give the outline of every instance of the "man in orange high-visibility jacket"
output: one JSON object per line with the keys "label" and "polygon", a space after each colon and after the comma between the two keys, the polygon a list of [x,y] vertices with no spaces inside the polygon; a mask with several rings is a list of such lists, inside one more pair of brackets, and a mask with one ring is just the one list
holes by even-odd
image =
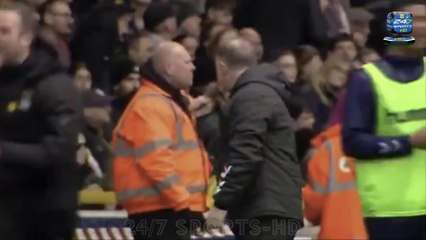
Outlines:
{"label": "man in orange high-visibility jacket", "polygon": [[305,207],[305,217],[311,222],[316,225],[320,225],[321,229],[318,239],[330,240],[335,239],[367,239],[367,233],[364,225],[360,201],[355,184],[355,178],[353,170],[353,160],[344,156],[342,151],[340,133],[341,129],[341,125],[334,125],[318,136],[312,142],[314,149],[308,164],[308,183],[303,190],[303,194]]}
{"label": "man in orange high-visibility jacket", "polygon": [[210,167],[207,156],[197,137],[189,107],[189,99],[182,94],[182,89],[187,89],[192,83],[192,73],[194,69],[190,55],[181,45],[170,42],[163,42],[158,46],[143,72],[145,77],[140,88],[128,106],[120,120],[114,132],[112,144],[116,154],[114,162],[114,189],[121,205],[129,214],[128,227],[132,228],[135,239],[190,240],[190,220],[197,216],[202,220],[202,212],[206,211],[206,197]]}

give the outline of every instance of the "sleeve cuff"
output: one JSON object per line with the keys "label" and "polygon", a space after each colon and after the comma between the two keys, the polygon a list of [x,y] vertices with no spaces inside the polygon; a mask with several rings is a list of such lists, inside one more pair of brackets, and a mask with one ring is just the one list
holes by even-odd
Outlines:
{"label": "sleeve cuff", "polygon": [[222,210],[226,211],[228,210],[226,206],[219,201],[218,202],[217,198],[214,198],[214,206],[219,209]]}

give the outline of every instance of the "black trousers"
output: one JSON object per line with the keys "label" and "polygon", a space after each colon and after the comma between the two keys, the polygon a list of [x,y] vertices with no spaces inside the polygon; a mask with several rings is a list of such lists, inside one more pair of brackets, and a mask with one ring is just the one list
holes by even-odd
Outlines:
{"label": "black trousers", "polygon": [[203,221],[202,213],[195,213],[188,210],[177,212],[170,210],[159,210],[150,212],[131,215],[130,214],[126,223],[126,227],[130,227],[135,240],[190,240],[191,234],[194,233],[197,228],[201,228]]}
{"label": "black trousers", "polygon": [[417,239],[426,240],[426,215],[424,216],[408,217],[404,217],[372,218],[366,218],[365,221],[369,236],[369,239],[374,240],[390,239],[401,240],[406,240]]}
{"label": "black trousers", "polygon": [[302,223],[297,220],[289,218],[284,218],[276,216],[264,216],[248,220],[231,220],[228,222],[235,236],[235,240],[293,240],[298,230],[302,227]]}
{"label": "black trousers", "polygon": [[42,216],[37,216],[32,218],[28,217],[28,214],[24,215],[12,215],[0,214],[0,239],[15,240],[38,240],[42,239],[45,240],[72,240],[74,235],[75,227],[74,223],[67,223],[64,217],[60,217],[56,218],[48,219]]}
{"label": "black trousers", "polygon": [[44,208],[43,205],[50,205],[35,198],[29,193],[24,193],[19,197],[9,196],[5,193],[0,200],[0,239],[15,240],[37,240],[41,239],[46,240],[71,240],[74,234],[77,216],[76,216],[75,211],[62,211]]}

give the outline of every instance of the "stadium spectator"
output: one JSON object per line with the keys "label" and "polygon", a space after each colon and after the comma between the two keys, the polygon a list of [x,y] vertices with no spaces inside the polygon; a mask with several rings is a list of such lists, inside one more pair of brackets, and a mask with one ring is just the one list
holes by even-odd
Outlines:
{"label": "stadium spectator", "polygon": [[194,59],[195,59],[196,50],[197,50],[199,45],[198,41],[199,40],[191,35],[187,35],[183,34],[184,35],[180,35],[175,38],[174,37],[174,41],[181,44],[190,54],[193,60]]}
{"label": "stadium spectator", "polygon": [[349,0],[320,0],[320,4],[322,11],[324,17],[325,17],[327,25],[327,34],[328,38],[332,39],[341,34],[350,34],[351,32],[350,24],[348,14],[349,16],[349,11],[350,5]]}
{"label": "stadium spectator", "polygon": [[200,37],[200,46],[207,48],[213,38],[222,30],[226,28],[227,28],[227,26],[222,24],[218,24],[213,22],[207,22],[205,23],[204,23]]}
{"label": "stadium spectator", "polygon": [[297,156],[300,161],[304,160],[306,154],[310,148],[310,142],[314,134],[313,127],[315,120],[305,98],[306,92],[308,88],[304,82],[298,79],[298,76],[300,76],[295,55],[293,51],[284,50],[279,52],[274,63],[283,73],[286,78],[291,84],[292,95],[289,101],[292,104],[286,104],[290,114],[295,121],[295,135],[297,147]]}
{"label": "stadium spectator", "polygon": [[76,63],[73,67],[72,71],[71,71],[74,81],[75,87],[76,85],[77,90],[82,91],[80,92],[86,91],[92,88],[92,79],[91,74],[87,67],[84,63]]}
{"label": "stadium spectator", "polygon": [[335,105],[342,90],[345,89],[347,79],[349,74],[352,69],[349,63],[333,57],[329,57],[322,68],[320,70],[312,79],[312,89],[307,95],[309,106],[313,113],[315,118],[314,130],[318,132],[322,131],[328,122]]}
{"label": "stadium spectator", "polygon": [[381,58],[379,54],[374,50],[369,48],[364,48],[360,50],[360,54],[361,62],[364,64],[377,61],[378,60]]}
{"label": "stadium spectator", "polygon": [[44,4],[47,0],[25,0],[24,2],[28,3],[30,5],[36,9],[40,6]]}
{"label": "stadium spectator", "polygon": [[[143,70],[144,78],[142,85],[129,105],[116,128],[113,139],[113,147],[115,151],[114,168],[114,188],[121,205],[129,214],[129,222],[134,234],[134,238],[138,240],[161,239],[190,239],[190,219],[201,221],[202,217],[202,212],[206,211],[206,191],[210,174],[209,160],[198,140],[196,131],[193,125],[188,98],[182,94],[182,90],[186,90],[191,86],[194,67],[189,53],[179,44],[172,42],[162,42],[153,54],[152,61],[148,62]],[[148,233],[137,227],[140,222],[146,222],[153,231]],[[156,221],[164,218],[161,225]]]}
{"label": "stadium spectator", "polygon": [[110,113],[111,109],[110,105],[113,98],[102,95],[99,91],[93,90],[89,90],[82,93],[84,107],[85,127],[82,132],[85,140],[84,145],[90,151],[90,155],[88,155],[86,161],[91,170],[84,178],[84,187],[93,184],[97,184],[106,190],[110,190],[112,186],[111,177],[112,169],[112,162],[113,154],[110,145],[107,143],[103,134],[105,128],[111,121]]}
{"label": "stadium spectator", "polygon": [[358,56],[358,49],[355,41],[351,35],[347,34],[342,34],[337,36],[331,41],[330,48],[329,56],[332,56],[339,59],[343,61],[347,61],[351,63],[355,61],[357,56]]}
{"label": "stadium spectator", "polygon": [[207,0],[205,14],[206,12],[205,21],[223,25],[227,26],[231,26],[232,25],[233,17],[233,9],[234,9],[236,5],[236,1],[234,0]]}
{"label": "stadium spectator", "polygon": [[[426,138],[426,124],[424,114],[426,107],[426,97],[424,89],[426,88],[425,61],[426,38],[423,31],[414,31],[412,36],[416,38],[416,44],[403,47],[389,47],[383,59],[363,66],[361,70],[356,71],[348,82],[347,94],[345,102],[343,128],[343,147],[346,154],[357,159],[356,164],[357,187],[361,198],[364,216],[370,239],[411,239],[426,235],[424,225],[426,219],[425,196],[426,164],[425,160]],[[426,25],[426,7],[424,1],[409,0],[393,6],[392,10],[411,12],[417,21],[413,22],[413,29],[420,29]]]}
{"label": "stadium spectator", "polygon": [[204,92],[206,86],[210,83],[216,81],[216,72],[213,60],[214,53],[217,47],[222,43],[228,40],[238,36],[238,33],[235,29],[227,27],[224,28],[218,27],[216,29],[214,28],[211,30],[217,30],[214,35],[212,35],[205,48],[205,52],[201,51],[201,59],[198,59],[198,55],[196,55],[195,64],[196,68],[194,74],[194,85],[192,91],[194,95],[198,95]]}
{"label": "stadium spectator", "polygon": [[320,54],[317,49],[312,46],[308,45],[301,45],[294,50],[295,55],[297,63],[298,74],[297,78],[297,82],[303,85],[308,86],[312,78],[319,70],[323,66],[323,62],[321,58]]}
{"label": "stadium spectator", "polygon": [[72,239],[76,222],[78,179],[78,167],[76,161],[77,138],[82,122],[80,118],[82,112],[80,99],[71,79],[60,63],[58,54],[51,45],[36,37],[37,25],[33,10],[24,3],[17,1],[0,1],[0,139],[0,189],[3,193],[0,197],[0,237],[6,239]]}
{"label": "stadium spectator", "polygon": [[286,77],[286,79],[292,83],[296,83],[298,74],[298,69],[295,54],[291,51],[283,51],[278,54],[278,56],[274,62],[274,63],[283,73]]}
{"label": "stadium spectator", "polygon": [[150,4],[145,12],[143,17],[145,25],[145,29],[150,33],[152,38],[154,42],[154,46],[156,46],[162,41],[169,41],[173,39],[177,34],[177,23],[176,12],[172,5],[168,3],[154,2]]}
{"label": "stadium spectator", "polygon": [[45,41],[50,43],[58,51],[61,63],[68,69],[71,65],[71,53],[67,42],[73,32],[73,24],[74,22],[71,10],[69,4],[64,0],[48,0],[43,7],[42,5],[41,17],[42,23],[40,31],[40,35]]}
{"label": "stadium spectator", "polygon": [[263,55],[263,50],[262,39],[258,32],[252,28],[244,28],[239,31],[241,36],[242,37],[247,41],[251,43],[254,46],[258,60],[259,61],[262,59]]}
{"label": "stadium spectator", "polygon": [[363,47],[364,48],[360,48],[358,52],[359,53],[356,59],[353,63],[354,69],[358,69],[362,68],[363,65],[367,63],[376,61],[380,59],[382,57],[374,50],[369,48]]}
{"label": "stadium spectator", "polygon": [[383,39],[388,33],[386,27],[386,21],[388,13],[395,10],[391,5],[392,2],[397,2],[400,0],[389,1],[375,0],[373,1],[369,1],[365,4],[364,8],[374,15],[374,19],[371,20],[370,25],[371,30],[368,38],[366,46],[374,49],[381,55],[385,54],[386,47],[383,43]]}
{"label": "stadium spectator", "polygon": [[209,158],[212,164],[213,168],[213,172],[216,177],[220,176],[226,161],[225,156],[225,148],[222,133],[221,122],[223,119],[223,115],[224,107],[226,103],[227,99],[225,95],[221,93],[218,87],[216,82],[214,82],[209,84],[206,88],[204,95],[212,100],[212,106],[205,106],[203,110],[203,114],[197,115],[197,127],[199,135],[204,144],[209,155]]}
{"label": "stadium spectator", "polygon": [[147,8],[152,1],[153,0],[126,0],[134,10],[133,18],[132,19],[130,23],[130,25],[134,33],[136,33],[144,30],[145,26],[143,18],[143,16]]}
{"label": "stadium spectator", "polygon": [[200,37],[201,33],[201,18],[199,13],[195,7],[190,3],[184,1],[177,3],[178,9],[177,20],[178,28],[178,32],[179,34],[183,34],[190,35],[198,39]]}
{"label": "stadium spectator", "polygon": [[136,65],[141,67],[142,66],[146,63],[151,56],[155,48],[154,43],[152,39],[148,33],[144,32],[140,32],[131,36],[128,41],[128,51],[127,51],[129,59]]}
{"label": "stadium spectator", "polygon": [[93,86],[107,92],[111,92],[110,76],[110,69],[116,60],[127,57],[126,39],[130,33],[129,23],[132,17],[133,9],[126,5],[122,4],[118,5],[106,3],[101,3],[98,8],[94,9],[91,15],[80,24],[81,28],[76,31],[76,35],[73,40],[72,48],[73,52],[73,58],[77,61],[81,61],[86,63],[92,75],[93,81]]}
{"label": "stadium spectator", "polygon": [[[293,121],[286,108],[286,104],[290,95],[287,88],[288,84],[278,68],[270,64],[262,64],[257,66],[257,59],[255,51],[251,44],[241,38],[235,38],[218,47],[215,58],[218,80],[221,90],[230,93],[230,99],[227,105],[225,132],[225,141],[227,145],[227,156],[226,169],[214,199],[215,208],[211,209],[207,214],[207,220],[223,221],[223,210],[227,210],[227,217],[234,222],[232,230],[237,239],[292,239],[302,224],[301,188],[303,183],[300,165],[296,158],[296,148],[294,140]],[[254,232],[252,226],[240,226],[237,219],[257,220],[260,231]],[[286,231],[272,231],[273,222],[278,222],[282,225],[287,226]],[[293,229],[288,229],[289,225],[293,225]]]}
{"label": "stadium spectator", "polygon": [[374,16],[369,12],[366,9],[357,7],[359,8],[351,8],[349,11],[349,18],[351,30],[351,33],[354,39],[354,40],[359,48],[366,47],[367,40],[370,33],[370,21],[374,19]]}
{"label": "stadium spectator", "polygon": [[111,80],[112,78],[113,91],[116,98],[113,100],[111,105],[112,109],[111,115],[112,117],[112,123],[114,127],[117,125],[119,119],[122,115],[124,111],[127,106],[140,86],[140,69],[131,62],[127,60],[123,60],[122,62],[119,62],[113,67]]}

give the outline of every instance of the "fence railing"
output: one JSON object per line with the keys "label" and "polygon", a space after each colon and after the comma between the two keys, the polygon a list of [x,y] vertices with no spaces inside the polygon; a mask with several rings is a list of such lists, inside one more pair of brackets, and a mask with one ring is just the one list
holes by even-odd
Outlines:
{"label": "fence railing", "polygon": [[[124,210],[78,210],[79,222],[75,232],[75,240],[133,240],[131,229],[126,226],[126,221],[129,214]],[[88,205],[97,205],[102,206],[106,209],[110,206],[110,209],[114,209],[117,204],[114,192],[105,192],[101,190],[95,190],[91,189],[89,190],[84,190],[79,193],[79,202],[81,206]],[[207,233],[202,236],[192,236],[192,239],[221,240],[233,240],[234,238],[231,232],[229,230],[228,234],[223,234],[214,236]],[[297,240],[311,240],[311,234],[303,234],[303,236],[296,237]]]}

